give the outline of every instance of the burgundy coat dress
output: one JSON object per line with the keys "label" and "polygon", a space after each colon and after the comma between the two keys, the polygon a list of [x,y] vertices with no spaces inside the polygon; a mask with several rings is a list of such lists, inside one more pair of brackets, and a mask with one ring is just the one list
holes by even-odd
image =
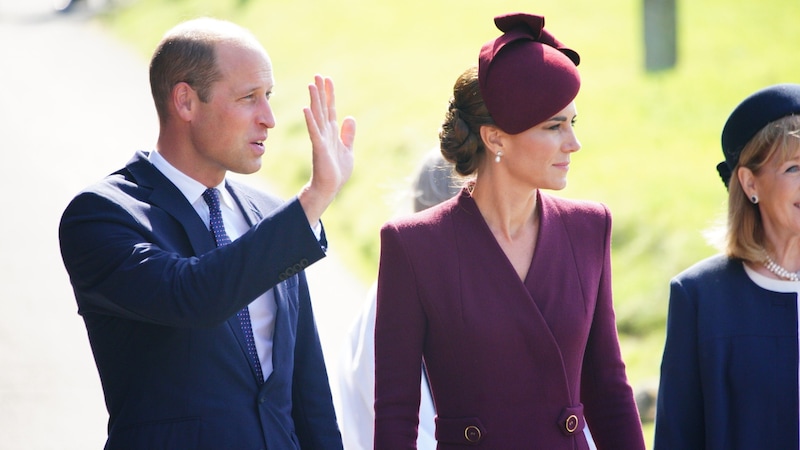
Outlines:
{"label": "burgundy coat dress", "polygon": [[611,215],[602,204],[556,198],[539,193],[540,225],[536,248],[525,283],[521,282],[466,189],[461,194],[435,208],[389,223],[382,228],[376,323],[376,413],[375,450],[415,448],[421,365],[424,357],[437,412],[436,433],[439,449],[462,449],[466,445],[484,449],[588,449],[583,427],[587,421],[598,449],[645,449],[641,425],[620,352],[612,303],[610,252]]}

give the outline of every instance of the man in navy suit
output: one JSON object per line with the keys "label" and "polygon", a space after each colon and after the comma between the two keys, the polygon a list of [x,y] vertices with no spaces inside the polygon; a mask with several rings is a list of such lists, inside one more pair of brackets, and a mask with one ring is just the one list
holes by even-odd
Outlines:
{"label": "man in navy suit", "polygon": [[324,256],[326,241],[319,218],[352,173],[355,121],[347,117],[338,129],[332,80],[317,76],[309,88],[311,102],[304,112],[312,147],[312,178],[296,197],[285,203],[225,177],[228,171],[251,174],[259,169],[268,132],[276,124],[269,102],[274,83],[270,58],[252,34],[231,22],[202,18],[180,24],[167,33],[154,53],[150,68],[151,87],[161,126],[155,150],[136,153],[128,165],[78,194],[64,211],[59,232],[61,250],[99,371],[109,415],[107,449],[342,449],[342,443],[333,408],[329,384],[303,269]]}

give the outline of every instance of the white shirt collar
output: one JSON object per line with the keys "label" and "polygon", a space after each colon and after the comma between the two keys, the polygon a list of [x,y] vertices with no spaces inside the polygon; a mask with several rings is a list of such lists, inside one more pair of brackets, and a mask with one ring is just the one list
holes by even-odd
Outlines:
{"label": "white shirt collar", "polygon": [[[186,197],[190,204],[194,204],[201,199],[203,193],[207,188],[206,186],[182,172],[169,163],[158,151],[155,150],[150,152],[148,157],[153,166],[165,175],[182,193]],[[221,194],[221,203],[231,209],[235,209],[235,203],[231,195],[225,187],[226,180],[223,180],[219,185],[215,186]]]}

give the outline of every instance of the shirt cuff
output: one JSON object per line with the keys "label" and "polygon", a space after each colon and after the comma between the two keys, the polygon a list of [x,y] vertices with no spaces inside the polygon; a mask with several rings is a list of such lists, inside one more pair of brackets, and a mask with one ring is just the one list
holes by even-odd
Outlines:
{"label": "shirt cuff", "polygon": [[315,236],[318,241],[321,241],[322,235],[322,228],[321,221],[317,221],[315,225],[312,227],[312,231],[313,231]]}

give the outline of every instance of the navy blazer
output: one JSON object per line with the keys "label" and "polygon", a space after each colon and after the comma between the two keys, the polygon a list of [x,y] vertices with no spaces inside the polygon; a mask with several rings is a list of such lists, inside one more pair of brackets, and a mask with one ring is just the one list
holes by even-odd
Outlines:
{"label": "navy blazer", "polygon": [[466,448],[499,449],[588,450],[583,430],[586,419],[598,449],[641,450],[645,448],[639,418],[620,354],[612,301],[611,276],[611,215],[603,205],[539,194],[540,227],[535,250],[526,279],[521,280],[491,232],[470,194],[465,189],[459,196],[420,213],[388,223],[382,228],[376,321],[376,355],[375,446],[377,450],[414,448],[420,398],[420,366],[424,357],[436,411],[436,436],[439,450]]}
{"label": "navy blazer", "polygon": [[747,275],[741,262],[718,255],[700,262],[672,279],[667,324],[667,335],[661,368],[661,378],[657,404],[655,439],[655,450],[674,450],[798,449],[798,335],[797,294],[768,291],[755,284]]}
{"label": "navy blazer", "polygon": [[[285,203],[229,179],[227,187],[253,228],[229,245],[216,249],[212,235],[182,193],[139,152],[124,168],[78,194],[64,212],[60,227],[61,251],[88,334],[103,387],[109,417],[107,449],[342,449],[342,443],[335,417],[329,384],[303,269],[324,256],[324,248],[314,235],[297,199]],[[272,287],[277,305],[273,353],[274,371],[262,385],[258,383],[235,313]]]}

